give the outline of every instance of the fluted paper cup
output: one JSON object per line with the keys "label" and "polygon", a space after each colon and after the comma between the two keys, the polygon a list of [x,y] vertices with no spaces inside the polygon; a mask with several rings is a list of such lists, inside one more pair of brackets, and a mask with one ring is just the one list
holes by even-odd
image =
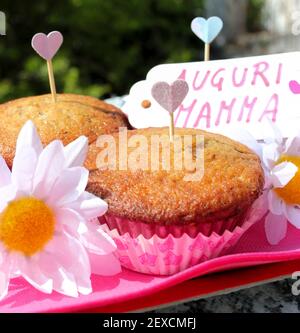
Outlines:
{"label": "fluted paper cup", "polygon": [[183,226],[155,226],[146,224],[142,222],[129,220],[109,215],[102,216],[99,220],[103,229],[115,240],[117,247],[117,255],[122,265],[128,269],[147,274],[158,275],[171,275],[204,261],[223,255],[237,243],[240,238],[253,224],[261,219],[266,212],[265,206],[261,197],[255,202],[250,211],[237,218],[221,221],[205,223],[197,225]]}

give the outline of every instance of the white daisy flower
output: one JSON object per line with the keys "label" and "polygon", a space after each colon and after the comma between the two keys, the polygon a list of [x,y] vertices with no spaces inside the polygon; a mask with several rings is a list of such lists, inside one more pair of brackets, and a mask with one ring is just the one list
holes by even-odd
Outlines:
{"label": "white daisy flower", "polygon": [[265,227],[267,238],[270,244],[278,244],[286,235],[288,222],[292,224],[296,228],[300,229],[300,134],[292,136],[288,139],[284,139],[277,127],[273,124],[272,126],[274,135],[271,139],[264,141],[262,152],[262,156],[266,171],[267,178],[268,200],[270,212],[266,218]]}
{"label": "white daisy flower", "polygon": [[292,135],[289,139],[284,139],[281,133],[274,123],[270,121],[266,121],[265,126],[266,135],[268,138],[259,143],[247,132],[243,130],[232,130],[228,133],[230,137],[243,143],[256,152],[260,157],[262,161],[266,180],[264,193],[267,194],[268,207],[269,211],[265,221],[265,229],[268,242],[273,245],[278,244],[286,235],[288,222],[300,230],[300,134]]}
{"label": "white daisy flower", "polygon": [[44,148],[44,150],[36,129],[32,122],[28,121],[21,130],[17,141],[16,152],[11,172],[0,155],[0,300],[7,295],[10,278],[21,276],[33,286],[43,292],[50,293],[54,290],[65,295],[76,297],[80,294],[89,294],[92,290],[90,277],[91,269],[88,252],[99,255],[99,267],[103,258],[106,263],[109,257],[110,267],[103,267],[102,272],[106,275],[119,273],[120,265],[113,253],[116,249],[114,241],[101,229],[98,223],[92,220],[106,212],[107,204],[99,198],[85,191],[88,180],[88,172],[82,165],[86,157],[88,146],[87,138],[81,137],[65,147],[60,141],[54,141]]}

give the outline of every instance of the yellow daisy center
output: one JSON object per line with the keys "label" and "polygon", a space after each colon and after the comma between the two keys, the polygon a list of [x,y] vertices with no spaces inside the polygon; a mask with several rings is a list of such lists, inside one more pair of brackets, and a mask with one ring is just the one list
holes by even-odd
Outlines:
{"label": "yellow daisy center", "polygon": [[296,156],[294,156],[282,155],[276,164],[279,164],[283,162],[290,162],[297,166],[298,170],[294,177],[293,177],[287,185],[282,188],[275,188],[274,190],[280,198],[284,200],[287,204],[300,204],[300,157]]}
{"label": "yellow daisy center", "polygon": [[10,202],[6,208],[0,216],[0,239],[4,244],[6,248],[12,251],[17,251],[29,256],[33,255],[43,249],[44,247],[53,236],[55,227],[55,219],[52,210],[42,201],[31,197],[27,197]]}

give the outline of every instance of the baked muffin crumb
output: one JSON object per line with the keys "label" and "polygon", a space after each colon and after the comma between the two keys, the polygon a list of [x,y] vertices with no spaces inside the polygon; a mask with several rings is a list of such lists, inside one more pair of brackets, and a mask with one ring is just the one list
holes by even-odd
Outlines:
{"label": "baked muffin crumb", "polygon": [[[264,183],[263,171],[258,156],[245,146],[221,135],[214,134],[194,129],[176,129],[175,134],[180,136],[189,135],[193,136],[193,143],[190,149],[195,149],[196,135],[204,135],[204,177],[199,181],[185,181],[185,175],[192,170],[176,170],[172,162],[170,171],[162,169],[162,161],[160,160],[160,169],[156,171],[146,170],[119,170],[117,162],[116,171],[104,167],[98,170],[96,164],[97,157],[101,150],[94,142],[90,147],[86,166],[90,171],[88,190],[106,200],[109,205],[108,213],[118,217],[139,221],[151,224],[155,223],[164,225],[209,222],[243,216],[262,192]],[[168,128],[151,128],[128,131],[128,139],[136,134],[142,135],[147,138],[150,148],[151,136],[156,135],[168,135]],[[123,143],[119,141],[119,137],[117,133],[113,135],[117,143],[117,152]],[[144,152],[150,159],[149,151]],[[129,153],[134,149],[129,147]]]}
{"label": "baked muffin crumb", "polygon": [[46,145],[55,139],[59,139],[66,145],[80,136],[84,135],[88,138],[90,143],[94,142],[100,134],[106,134],[117,131],[121,127],[125,127],[129,126],[126,116],[116,107],[92,97],[73,94],[57,94],[57,102],[53,103],[51,94],[23,98],[11,101],[0,105],[0,153],[11,168],[15,152],[16,141],[20,130],[27,120],[32,120],[37,128],[43,144]]}

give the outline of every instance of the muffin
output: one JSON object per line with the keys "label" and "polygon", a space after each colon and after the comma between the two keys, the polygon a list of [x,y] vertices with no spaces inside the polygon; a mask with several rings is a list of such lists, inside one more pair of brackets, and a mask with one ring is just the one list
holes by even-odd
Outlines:
{"label": "muffin", "polygon": [[[105,148],[96,147],[101,144],[93,143],[90,147],[86,165],[90,172],[88,190],[107,201],[109,208],[107,214],[100,219],[102,226],[117,242],[119,259],[125,267],[145,273],[154,274],[172,274],[205,260],[218,256],[233,246],[244,232],[255,222],[253,211],[258,211],[258,199],[263,191],[264,177],[259,158],[247,147],[226,137],[194,129],[177,129],[173,145],[169,142],[168,128],[150,128],[128,131],[126,135],[128,142],[137,136],[142,136],[145,144],[132,148],[133,144],[128,144],[128,156],[138,148],[140,156],[146,158],[149,167],[151,163],[151,139],[156,136],[162,138],[159,154],[158,169],[138,167],[140,161],[131,163],[128,169],[121,167],[119,159],[109,165],[101,156]],[[198,179],[187,180],[187,176],[194,174],[198,165],[196,149],[202,150],[203,176]],[[125,148],[124,136],[116,133],[112,135],[116,146],[116,157]],[[183,155],[190,151],[191,161],[189,168],[183,163],[181,170],[175,162],[175,156]],[[167,169],[163,157],[163,149],[170,143],[170,162]],[[181,144],[188,135],[190,139],[181,151]],[[202,137],[202,141],[197,140]]]}
{"label": "muffin", "polygon": [[118,108],[92,97],[73,94],[57,94],[57,102],[53,103],[51,94],[24,98],[11,101],[0,105],[0,153],[11,168],[15,152],[16,139],[21,128],[27,120],[31,119],[35,124],[39,132],[43,144],[46,145],[56,139],[61,140],[65,145],[78,138],[79,136],[84,135],[88,138],[90,143],[94,142],[99,135],[117,131],[119,127],[124,127],[128,126],[127,118]]}

